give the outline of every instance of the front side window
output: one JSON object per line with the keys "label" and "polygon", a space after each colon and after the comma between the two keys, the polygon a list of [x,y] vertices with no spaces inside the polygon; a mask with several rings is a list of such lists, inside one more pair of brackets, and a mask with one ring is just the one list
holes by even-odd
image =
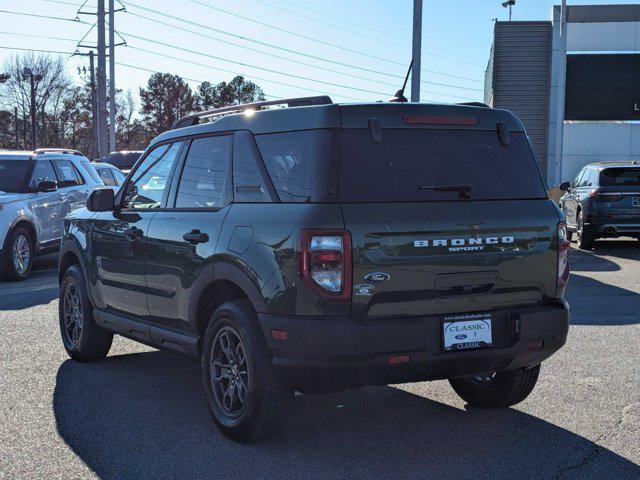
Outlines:
{"label": "front side window", "polygon": [[29,185],[30,190],[35,191],[39,183],[43,181],[58,181],[55,171],[50,161],[46,160],[42,160],[40,161],[36,161],[30,184]]}
{"label": "front side window", "polygon": [[67,160],[56,160],[54,163],[55,167],[59,180],[59,186],[61,188],[74,186],[81,185],[85,183],[81,175],[71,161]]}
{"label": "front side window", "polygon": [[179,152],[182,142],[177,142],[172,144],[162,145],[156,148],[150,152],[137,169],[131,180],[127,185],[127,189],[123,201],[124,208],[149,209],[160,208],[162,201],[168,182],[170,172]]}
{"label": "front side window", "polygon": [[192,142],[187,155],[181,177],[176,199],[176,208],[221,208],[226,205],[226,180],[231,152],[232,136],[216,136],[212,137],[195,138]]}

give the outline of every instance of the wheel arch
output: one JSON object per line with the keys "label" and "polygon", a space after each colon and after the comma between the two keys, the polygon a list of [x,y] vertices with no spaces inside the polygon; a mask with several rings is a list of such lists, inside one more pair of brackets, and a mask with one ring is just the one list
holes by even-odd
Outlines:
{"label": "wheel arch", "polygon": [[256,312],[267,312],[267,306],[254,279],[247,273],[239,267],[231,263],[223,261],[215,264],[213,270],[213,277],[210,282],[203,286],[198,293],[197,301],[191,306],[196,330],[201,339],[204,334],[209,320],[214,311],[224,302],[241,299],[245,299],[249,301]]}
{"label": "wheel arch", "polygon": [[4,243],[4,248],[6,248],[6,244],[12,232],[17,228],[21,226],[25,227],[29,232],[32,236],[33,248],[37,251],[38,238],[37,235],[37,230],[34,224],[31,219],[25,216],[18,216],[12,223],[10,227],[7,231]]}

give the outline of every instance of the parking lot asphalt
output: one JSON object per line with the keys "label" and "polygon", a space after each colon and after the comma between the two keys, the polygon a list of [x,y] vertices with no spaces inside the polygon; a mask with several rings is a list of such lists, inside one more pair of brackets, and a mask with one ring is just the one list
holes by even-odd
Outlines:
{"label": "parking lot asphalt", "polygon": [[57,317],[57,281],[54,256],[40,259],[32,277],[21,283],[0,282],[0,478],[128,478],[435,478],[640,479],[640,242],[622,241],[598,242],[594,252],[571,251],[572,270],[568,295],[573,314],[567,346],[543,364],[537,388],[525,402],[505,411],[483,411],[467,407],[444,381],[385,387],[375,387],[323,396],[297,396],[290,402],[282,434],[269,442],[247,446],[234,444],[221,435],[210,420],[200,382],[198,364],[118,337],[107,359],[91,365],[69,361],[59,340]]}

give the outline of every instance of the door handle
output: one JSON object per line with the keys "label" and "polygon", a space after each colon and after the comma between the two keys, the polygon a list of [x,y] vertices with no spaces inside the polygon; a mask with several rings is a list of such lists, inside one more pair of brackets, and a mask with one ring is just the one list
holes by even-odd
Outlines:
{"label": "door handle", "polygon": [[132,239],[138,238],[143,236],[143,231],[140,229],[136,227],[132,227],[123,231],[124,235]]}
{"label": "door handle", "polygon": [[209,238],[208,234],[200,232],[201,231],[197,229],[193,229],[192,231],[183,235],[183,239],[189,243],[193,244],[204,243],[208,242]]}

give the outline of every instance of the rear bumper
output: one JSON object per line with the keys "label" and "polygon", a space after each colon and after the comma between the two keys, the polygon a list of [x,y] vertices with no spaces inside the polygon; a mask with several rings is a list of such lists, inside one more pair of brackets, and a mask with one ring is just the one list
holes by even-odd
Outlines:
{"label": "rear bumper", "polygon": [[[303,391],[327,391],[369,385],[378,385],[449,378],[516,369],[536,365],[550,356],[565,344],[568,328],[570,307],[563,301],[550,305],[492,311],[494,346],[487,349],[459,352],[444,352],[441,347],[442,315],[405,318],[365,320],[356,320],[348,318],[317,318],[293,317],[259,314],[259,319],[273,357],[273,363],[289,384]],[[287,340],[273,340],[270,330],[283,330],[287,332]],[[390,364],[390,357],[409,356],[408,363]]]}
{"label": "rear bumper", "polygon": [[640,215],[604,215],[592,214],[589,218],[587,223],[585,223],[585,228],[588,228],[600,237],[614,237],[628,235],[640,235]]}

